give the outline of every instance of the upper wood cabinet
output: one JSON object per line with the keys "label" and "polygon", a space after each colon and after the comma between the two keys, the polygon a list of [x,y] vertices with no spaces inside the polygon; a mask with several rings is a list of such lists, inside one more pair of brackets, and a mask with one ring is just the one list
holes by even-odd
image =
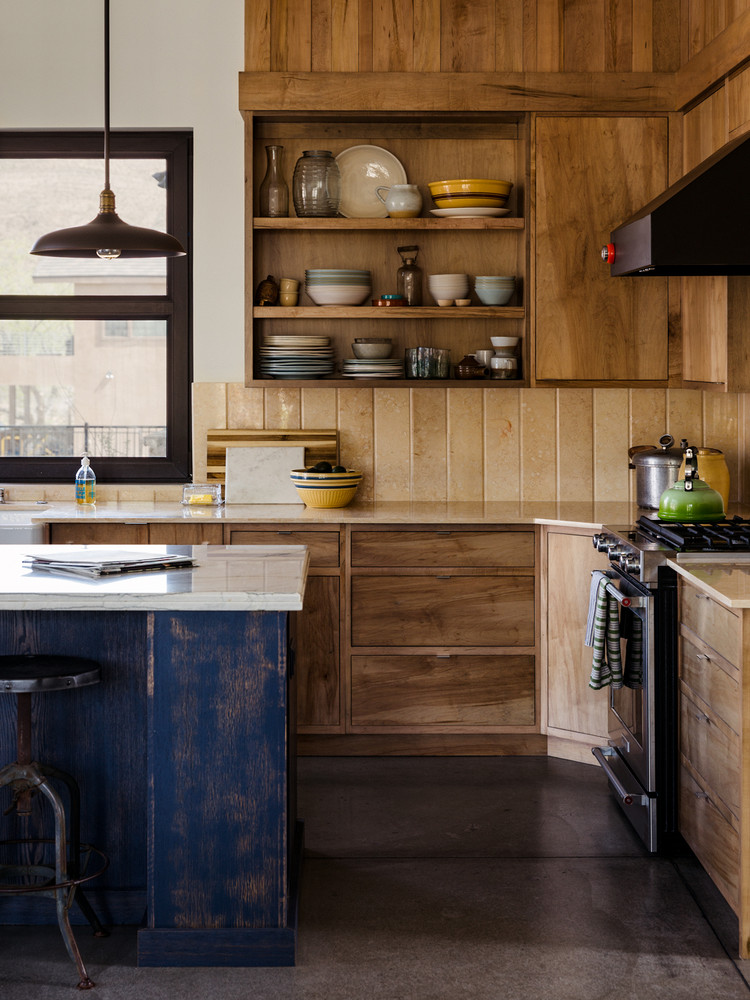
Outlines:
{"label": "upper wood cabinet", "polygon": [[666,117],[564,117],[538,116],[532,129],[536,171],[535,214],[535,381],[650,382],[665,383],[668,377],[668,285],[664,277],[610,277],[609,268],[601,259],[601,247],[608,242],[610,231],[668,186],[668,121]]}

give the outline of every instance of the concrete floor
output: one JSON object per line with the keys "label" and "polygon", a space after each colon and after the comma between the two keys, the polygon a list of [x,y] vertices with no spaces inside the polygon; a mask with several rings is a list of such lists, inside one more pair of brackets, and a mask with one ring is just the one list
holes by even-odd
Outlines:
{"label": "concrete floor", "polygon": [[[81,927],[77,936],[100,1000],[247,1000],[458,1000],[534,1000],[553,996],[557,1000],[693,1000],[698,997],[748,1000],[747,963],[733,962],[737,922],[689,854],[672,858],[648,857],[608,793],[602,773],[595,767],[543,758],[302,758],[299,763],[299,814],[305,820],[306,856],[303,874],[297,966],[289,969],[136,969],[134,928],[115,928],[110,938],[96,941]],[[5,1000],[55,1000],[76,995],[75,976],[56,927],[3,927],[0,931],[0,999]]]}

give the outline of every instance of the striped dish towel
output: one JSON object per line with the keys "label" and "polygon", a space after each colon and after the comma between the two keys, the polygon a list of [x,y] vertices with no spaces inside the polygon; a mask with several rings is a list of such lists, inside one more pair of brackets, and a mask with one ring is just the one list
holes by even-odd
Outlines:
{"label": "striped dish towel", "polygon": [[614,688],[621,688],[623,684],[620,644],[619,607],[617,600],[607,590],[608,579],[604,578],[599,581],[596,602],[593,641],[593,660],[589,686],[597,690],[610,685]]}
{"label": "striped dish towel", "polygon": [[608,571],[600,570],[593,570],[591,573],[591,580],[586,631],[584,642],[586,646],[593,646],[594,626],[597,600],[599,585],[602,579],[611,579],[612,573]]}
{"label": "striped dish towel", "polygon": [[643,681],[643,622],[637,615],[631,614],[630,635],[627,641],[623,684],[627,687],[634,689],[641,689]]}

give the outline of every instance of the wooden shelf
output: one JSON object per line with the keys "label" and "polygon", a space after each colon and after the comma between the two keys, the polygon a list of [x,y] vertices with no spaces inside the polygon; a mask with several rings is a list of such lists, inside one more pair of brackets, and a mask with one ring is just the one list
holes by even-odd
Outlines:
{"label": "wooden shelf", "polygon": [[310,320],[353,319],[404,320],[434,320],[509,319],[523,319],[525,315],[525,308],[516,306],[490,307],[485,306],[449,307],[427,306],[413,307],[345,306],[300,306],[292,307],[270,306],[255,306],[253,310],[253,317],[261,319],[303,319]]}
{"label": "wooden shelf", "polygon": [[308,388],[318,386],[338,388],[391,388],[396,387],[417,388],[430,387],[453,388],[489,388],[502,387],[511,388],[528,387],[528,381],[522,378],[510,379],[500,379],[491,377],[466,379],[446,378],[374,378],[346,377],[336,375],[321,377],[317,376],[313,379],[276,379],[257,375],[253,381],[253,386],[263,385],[296,388]]}
{"label": "wooden shelf", "polygon": [[321,218],[274,218],[256,217],[253,221],[254,229],[275,230],[336,231],[401,230],[441,231],[460,230],[525,230],[525,219],[516,217],[406,218],[397,219],[387,218],[341,218],[337,217]]}

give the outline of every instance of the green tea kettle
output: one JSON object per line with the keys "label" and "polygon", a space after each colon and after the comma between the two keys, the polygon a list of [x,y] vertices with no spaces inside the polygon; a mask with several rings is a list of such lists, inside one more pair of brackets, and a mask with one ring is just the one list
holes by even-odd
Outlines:
{"label": "green tea kettle", "polygon": [[688,445],[685,449],[685,478],[674,483],[671,487],[664,491],[660,499],[658,515],[660,520],[675,522],[716,522],[724,519],[725,515],[722,495],[698,478],[696,448]]}

